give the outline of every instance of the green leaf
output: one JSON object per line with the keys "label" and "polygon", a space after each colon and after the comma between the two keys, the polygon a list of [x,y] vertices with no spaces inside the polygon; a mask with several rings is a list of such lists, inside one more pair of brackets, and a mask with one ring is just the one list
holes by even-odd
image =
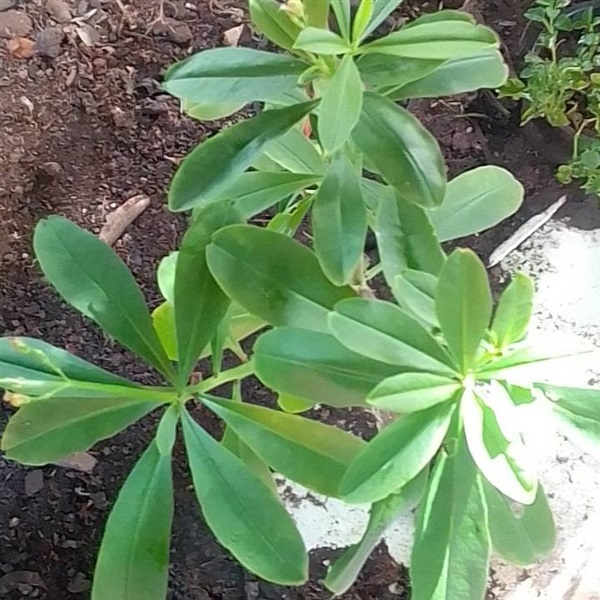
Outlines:
{"label": "green leaf", "polygon": [[397,192],[393,199],[380,201],[377,206],[375,230],[384,275],[391,288],[396,277],[406,268],[429,273],[433,275],[438,274],[445,261],[445,255],[437,239],[430,221],[426,213],[422,208],[407,201]]}
{"label": "green leaf", "polygon": [[364,29],[360,35],[359,41],[361,41],[365,39],[381,25],[386,19],[404,0],[374,0],[371,16],[367,26]]}
{"label": "green leaf", "polygon": [[457,249],[450,255],[441,271],[436,292],[436,311],[442,331],[454,358],[464,374],[474,366],[479,346],[489,324],[492,310],[492,299],[485,267],[472,251]]}
{"label": "green leaf", "polygon": [[312,142],[294,127],[286,133],[270,142],[265,146],[263,156],[269,159],[284,169],[293,172],[320,175],[324,175],[326,168],[324,161]]}
{"label": "green leaf", "polygon": [[351,4],[350,0],[332,0],[331,5],[335,14],[337,23],[341,34],[343,38],[349,41],[350,40],[351,8]]}
{"label": "green leaf", "polygon": [[289,13],[282,9],[282,5],[275,0],[249,0],[249,9],[252,23],[258,31],[264,35],[270,40],[279,46],[287,50],[291,50],[296,39],[300,31],[300,26],[291,19]]}
{"label": "green leaf", "polygon": [[600,442],[600,390],[596,388],[579,388],[558,386],[542,383],[534,383],[535,388],[540,389],[552,404],[553,410],[558,420],[564,435],[579,445],[586,451],[596,451]]}
{"label": "green leaf", "polygon": [[392,187],[364,177],[361,177],[361,184],[362,194],[366,205],[371,212],[376,212],[379,203],[383,201],[394,203],[395,189]]}
{"label": "green leaf", "polygon": [[65,300],[86,316],[93,320],[108,334],[139,355],[169,378],[174,372],[153,328],[150,315],[141,291],[127,267],[109,247],[93,235],[63,217],[51,216],[38,222],[35,230],[33,243],[36,256],[44,275]]}
{"label": "green leaf", "polygon": [[294,44],[294,49],[310,52],[323,55],[334,55],[345,54],[349,52],[351,48],[345,40],[337,34],[331,31],[325,29],[314,27],[306,27],[299,34]]}
{"label": "green leaf", "polygon": [[27,465],[41,465],[59,460],[75,452],[86,451],[99,441],[111,437],[162,404],[164,402],[139,399],[111,397],[100,398],[55,397],[25,402],[10,420],[3,434],[1,447],[8,457]]}
{"label": "green leaf", "polygon": [[401,373],[385,380],[370,392],[368,399],[368,403],[381,409],[401,413],[410,413],[420,411],[450,399],[460,390],[461,386],[457,380],[429,373]]}
{"label": "green leaf", "polygon": [[152,318],[153,326],[157,334],[163,348],[168,357],[172,361],[178,361],[177,350],[177,345],[175,323],[175,313],[173,305],[168,302],[162,302],[152,313]]}
{"label": "green leaf", "polygon": [[304,9],[308,25],[315,27],[326,28],[328,27],[329,6],[330,0],[303,0]]}
{"label": "green leaf", "polygon": [[363,99],[362,81],[358,70],[351,56],[344,56],[335,74],[330,81],[322,97],[319,110],[318,127],[319,140],[326,155],[331,155],[343,145],[349,138],[360,117]]}
{"label": "green leaf", "polygon": [[218,103],[198,103],[186,100],[181,100],[181,108],[184,113],[190,117],[202,121],[214,121],[222,119],[240,111],[246,104],[242,102],[229,102],[225,101]]}
{"label": "green leaf", "polygon": [[399,305],[429,328],[435,327],[440,328],[435,310],[435,290],[437,286],[437,277],[421,271],[408,269],[403,269],[401,274],[395,277],[391,284],[391,290]]}
{"label": "green leaf", "polygon": [[429,216],[439,238],[442,242],[478,233],[496,225],[516,212],[523,202],[524,188],[507,170],[494,166],[484,166],[475,168],[460,175],[448,183],[444,199],[440,207],[430,212]]}
{"label": "green leaf", "polygon": [[534,284],[531,278],[523,274],[517,273],[502,294],[495,312],[491,329],[495,344],[502,351],[511,344],[519,341],[525,336],[532,313],[533,308]]}
{"label": "green leaf", "polygon": [[323,271],[331,281],[337,285],[343,285],[351,282],[362,259],[367,229],[367,213],[362,196],[359,176],[346,154],[339,154],[334,158],[324,179],[314,199],[312,214],[312,224],[314,239],[313,245]]}
{"label": "green leaf", "polygon": [[375,548],[388,528],[394,521],[398,515],[411,509],[419,502],[425,490],[427,482],[427,471],[426,469],[399,491],[372,505],[366,530],[358,543],[346,549],[342,555],[331,565],[324,583],[327,588],[337,596],[343,594],[353,585],[369,556]]}
{"label": "green leaf", "polygon": [[62,395],[82,394],[86,388],[92,395],[104,389],[111,391],[116,386],[128,388],[128,393],[136,393],[141,387],[127,380],[102,369],[61,349],[55,347],[41,340],[25,337],[1,337],[0,342],[0,387],[30,396],[40,396],[58,392]]}
{"label": "green leaf", "polygon": [[286,108],[266,111],[255,117],[236,124],[196,147],[184,160],[179,167],[171,183],[169,191],[169,207],[174,211],[181,211],[193,208],[203,202],[204,198],[220,194],[251,165],[253,160],[261,154],[268,142],[283,134],[312,110],[316,104],[312,101]]}
{"label": "green leaf", "polygon": [[475,24],[476,22],[475,17],[470,13],[465,11],[459,10],[445,9],[423,14],[406,24],[404,28],[408,28],[429,23],[447,22],[464,22],[470,24]]}
{"label": "green leaf", "polygon": [[177,352],[179,361],[178,374],[180,385],[185,384],[199,357],[217,330],[219,324],[225,316],[230,302],[213,277],[207,265],[205,252],[213,233],[223,227],[242,220],[238,212],[225,203],[210,205],[200,212],[192,225],[187,231],[182,241],[177,262],[175,284],[175,317],[177,341]]}
{"label": "green leaf", "polygon": [[213,243],[207,248],[207,260],[213,274],[227,295],[251,313],[274,325],[288,325],[320,330],[327,327],[327,314],[339,300],[353,296],[354,292],[348,287],[335,287],[323,274],[316,257],[308,248],[282,234],[251,226],[234,225],[224,228],[213,236]]}
{"label": "green leaf", "polygon": [[309,401],[286,394],[278,394],[277,401],[278,406],[282,411],[293,414],[305,412],[311,409],[314,405],[313,401]]}
{"label": "green leaf", "polygon": [[393,100],[401,100],[409,98],[428,98],[454,95],[482,89],[496,89],[504,84],[508,76],[508,68],[499,50],[492,48],[488,48],[476,54],[450,60],[432,70],[421,78],[403,82],[390,93],[386,94]]}
{"label": "green leaf", "polygon": [[438,459],[432,474],[427,495],[421,505],[417,518],[416,534],[412,552],[410,572],[412,588],[412,600],[480,600],[484,597],[487,585],[490,542],[487,521],[487,512],[480,479],[463,441],[454,455],[449,457],[444,451]]}
{"label": "green leaf", "polygon": [[538,487],[536,498],[533,504],[518,507],[518,515],[511,507],[512,502],[484,480],[483,484],[489,519],[489,529],[494,550],[504,559],[513,564],[525,567],[531,565],[541,558],[550,553],[555,544],[556,532],[553,516],[542,487]]}
{"label": "green leaf", "polygon": [[479,384],[475,390],[466,389],[461,402],[461,411],[467,443],[470,453],[478,467],[489,482],[505,495],[522,504],[532,504],[537,494],[537,478],[531,463],[531,456],[522,440],[519,415],[506,390],[502,385],[495,381],[488,385]]}
{"label": "green leaf", "polygon": [[266,485],[236,456],[221,445],[196,424],[188,413],[183,412],[182,423],[186,448],[196,494],[206,522],[221,544],[232,553],[240,563],[261,578],[284,585],[299,585],[308,578],[308,561],[303,542],[291,519],[280,502]]}
{"label": "green leaf", "polygon": [[453,376],[454,368],[450,357],[427,330],[400,308],[389,302],[359,298],[353,298],[337,303],[334,311],[329,316],[329,327],[334,336],[349,349],[366,357],[389,364],[416,370],[426,370]]}
{"label": "green leaf", "polygon": [[358,44],[366,29],[372,17],[374,9],[374,0],[361,0],[354,17],[352,25],[352,39],[354,44]]}
{"label": "green leaf", "polygon": [[436,22],[426,22],[403,28],[399,30],[362,47],[361,52],[373,52],[411,58],[449,60],[478,53],[487,48],[497,48],[499,44],[496,34],[489,28],[464,21],[440,21]]}
{"label": "green leaf", "polygon": [[328,333],[289,328],[278,328],[261,336],[254,348],[254,360],[257,377],[267,386],[282,394],[289,395],[313,404],[321,403],[336,407],[359,406],[364,405],[368,393],[381,381],[397,372],[398,368],[368,359],[349,350]]}
{"label": "green leaf", "polygon": [[179,253],[180,252],[174,251],[162,258],[158,266],[156,275],[159,289],[164,299],[170,304],[174,304],[175,275],[177,260]]}
{"label": "green leaf", "polygon": [[275,471],[319,493],[335,497],[342,477],[348,466],[365,444],[361,439],[334,427],[305,418],[254,405],[237,403],[212,397],[202,396],[203,403],[225,421],[246,444],[266,463]]}
{"label": "green leaf", "polygon": [[400,94],[403,87],[422,80],[442,66],[445,61],[437,60],[399,57],[382,54],[364,54],[357,59],[356,63],[366,86],[376,88],[382,91],[387,88],[386,95],[393,97],[398,89]]}
{"label": "green leaf", "polygon": [[408,483],[422,471],[437,452],[447,432],[454,409],[454,404],[444,403],[406,416],[400,417],[376,436],[355,459],[346,472],[340,486],[339,492],[345,502],[354,503],[373,502],[381,500]]}
{"label": "green leaf", "polygon": [[203,50],[174,65],[167,70],[163,84],[164,89],[169,93],[181,99],[194,103],[204,104],[235,103],[246,103],[256,101],[267,101],[279,95],[284,91],[294,89],[301,74],[306,68],[306,64],[294,57],[240,47]]}
{"label": "green leaf", "polygon": [[442,202],[445,191],[445,173],[442,155],[435,139],[414,116],[400,106],[377,94],[366,92],[363,96],[363,111],[358,123],[353,132],[353,139],[361,151],[369,157],[387,182],[396,187],[403,198],[422,207],[429,208],[437,206]]}
{"label": "green leaf", "polygon": [[[110,513],[100,548],[94,576],[91,600],[138,600],[142,598],[149,600],[164,600],[167,591],[170,537],[173,512],[173,489],[171,469],[171,447],[165,454],[159,451],[157,439],[150,444],[129,475]],[[176,420],[168,424],[174,439]]]}

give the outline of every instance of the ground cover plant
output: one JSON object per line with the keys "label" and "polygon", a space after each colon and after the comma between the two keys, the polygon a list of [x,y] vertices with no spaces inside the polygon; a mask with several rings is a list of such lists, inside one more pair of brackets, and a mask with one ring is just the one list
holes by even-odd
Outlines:
{"label": "ground cover plant", "polygon": [[[561,388],[542,383],[536,367],[580,350],[524,341],[532,305],[533,283],[517,275],[493,310],[486,270],[473,252],[458,249],[447,257],[439,243],[490,228],[519,208],[523,189],[508,172],[496,167],[478,167],[448,182],[437,142],[398,101],[501,85],[507,75],[495,34],[464,13],[444,10],[418,19],[392,34],[373,40],[369,37],[399,2],[362,2],[353,16],[348,2],[331,2],[336,31],[329,30],[322,2],[289,3],[283,10],[276,2],[250,2],[254,25],[290,55],[235,48],[207,50],[171,68],[164,84],[197,119],[229,115],[251,102],[265,103],[263,112],[229,127],[198,147],[180,165],[168,194],[172,210],[193,210],[193,219],[178,252],[163,260],[157,274],[165,302],[151,315],[130,272],[106,245],[66,220],[55,216],[38,223],[33,244],[42,271],[62,297],[162,374],[166,385],[152,388],[117,377],[37,339],[3,338],[0,347],[3,386],[17,411],[4,432],[2,445],[8,456],[25,464],[46,464],[88,447],[163,406],[156,437],[130,474],[108,520],[95,574],[93,599],[165,597],[172,510],[171,454],[178,427],[182,430],[194,486],[205,520],[220,542],[245,566],[265,579],[292,585],[307,579],[307,562],[302,540],[274,491],[271,469],[320,493],[373,506],[365,538],[332,566],[326,584],[336,594],[348,589],[385,527],[400,511],[419,506],[411,572],[413,598],[483,598],[491,549],[520,564],[530,564],[553,547],[553,522],[527,446],[527,425],[550,410],[571,436],[598,439],[597,391]],[[370,443],[297,414],[316,404],[375,407],[400,415]],[[214,396],[211,391],[252,374],[278,394],[281,411],[257,406],[234,385],[230,398]],[[226,434],[218,443],[189,416],[187,403],[199,403],[226,421]],[[368,227],[375,231],[381,264],[365,265],[363,250]],[[369,280],[381,271],[396,301],[374,300]],[[291,239],[308,214],[313,249]],[[200,357],[210,358],[213,375],[200,382],[193,375]],[[245,224],[253,215],[275,208],[265,229]],[[227,348],[240,358],[239,366],[223,371],[223,353]],[[247,356],[239,341],[266,327]]]}

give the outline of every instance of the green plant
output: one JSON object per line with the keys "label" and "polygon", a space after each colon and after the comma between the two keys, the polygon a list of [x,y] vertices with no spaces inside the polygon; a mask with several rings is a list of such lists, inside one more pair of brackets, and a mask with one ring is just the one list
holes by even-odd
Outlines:
{"label": "green plant", "polygon": [[[524,101],[525,105],[522,115],[523,124],[535,118],[543,118],[554,127],[572,126],[574,133],[572,157],[568,164],[559,167],[557,177],[561,183],[569,183],[574,179],[581,179],[583,190],[600,195],[600,76],[597,72],[600,67],[600,17],[596,16],[593,7],[582,9],[570,8],[571,0],[537,0],[534,6],[524,13],[531,23],[541,23],[543,28],[534,46],[525,58],[526,65],[520,74],[520,79],[510,79],[501,89],[501,95]],[[574,49],[568,40],[576,34],[576,44]]]}
{"label": "green plant", "polygon": [[[522,202],[523,187],[505,170],[486,165],[447,181],[442,156],[435,139],[397,100],[499,86],[507,76],[495,34],[460,11],[442,11],[425,16],[374,42],[367,39],[401,0],[363,0],[352,18],[350,1],[331,0],[338,31],[327,29],[329,4],[320,0],[292,0],[283,8],[274,0],[250,0],[251,17],[259,30],[289,53],[277,54],[241,48],[206,50],[169,69],[164,85],[195,118],[227,117],[251,102],[263,102],[266,110],[202,142],[180,165],[168,193],[172,210],[193,210],[193,219],[179,250],[161,261],[157,278],[165,301],[150,315],[132,275],[108,247],[64,219],[52,217],[37,225],[33,245],[44,275],[68,302],[164,375],[166,386],[147,387],[122,379],[43,342],[25,338],[4,338],[0,343],[1,384],[18,410],[4,432],[1,445],[9,457],[27,464],[46,464],[112,435],[148,413],[164,407],[154,440],[131,472],[109,517],[95,574],[92,600],[161,600],[166,590],[172,499],[170,463],[178,423],[181,427],[196,494],[209,527],[240,562],[263,578],[294,585],[306,579],[307,560],[300,537],[276,496],[270,469],[325,495],[372,503],[371,519],[363,540],[333,565],[326,583],[336,594],[349,587],[386,526],[398,512],[420,505],[412,569],[414,599],[482,597],[490,546],[516,562],[529,563],[545,553],[553,542],[552,521],[518,425],[526,411],[549,406],[572,429],[598,439],[597,392],[553,387],[531,379],[531,367],[571,353],[568,349],[535,348],[521,342],[531,310],[532,284],[518,275],[503,295],[493,318],[486,269],[470,251],[456,251],[447,258],[439,243],[485,230],[513,213]],[[369,444],[347,433],[298,415],[314,405],[378,407],[401,415]],[[239,381],[252,373],[278,395],[279,411],[242,402]],[[220,443],[193,421],[187,407],[200,404],[227,423]],[[369,280],[381,271],[398,304],[373,300]],[[368,227],[375,232],[381,263],[368,266],[362,252]],[[291,238],[309,214],[313,250]],[[197,383],[193,375],[198,359],[211,358],[212,376]],[[272,329],[258,336],[249,359],[239,341],[268,326]],[[245,223],[269,208],[268,225],[262,229]],[[237,367],[221,370],[226,348],[241,360]],[[234,383],[230,398],[209,393],[224,383]],[[525,504],[521,518],[512,513],[511,500]]]}

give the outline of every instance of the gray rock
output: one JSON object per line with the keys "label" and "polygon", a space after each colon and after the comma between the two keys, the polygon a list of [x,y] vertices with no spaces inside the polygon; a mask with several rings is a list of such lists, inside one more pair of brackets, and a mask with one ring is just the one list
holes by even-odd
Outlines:
{"label": "gray rock", "polygon": [[29,16],[25,12],[14,10],[9,10],[0,13],[0,38],[5,38],[9,39],[17,37],[26,37],[32,30],[32,22]]}
{"label": "gray rock", "polygon": [[72,15],[71,10],[68,4],[63,0],[47,0],[45,4],[45,9],[49,16],[59,23],[67,23],[71,21]]}
{"label": "gray rock", "polygon": [[0,0],[0,12],[3,11],[7,10],[14,7],[16,3],[16,0]]}
{"label": "gray rock", "polygon": [[37,49],[39,54],[51,58],[55,58],[60,54],[62,42],[64,38],[64,33],[60,27],[47,27],[38,33],[36,40]]}

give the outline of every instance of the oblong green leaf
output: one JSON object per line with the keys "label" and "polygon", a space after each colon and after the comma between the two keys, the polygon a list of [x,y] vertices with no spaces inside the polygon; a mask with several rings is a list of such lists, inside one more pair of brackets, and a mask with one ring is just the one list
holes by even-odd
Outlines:
{"label": "oblong green leaf", "polygon": [[401,413],[410,413],[419,411],[450,399],[458,392],[461,386],[458,380],[429,373],[403,373],[384,380],[369,393],[368,403],[381,409]]}
{"label": "oblong green leaf", "polygon": [[490,47],[474,55],[462,57],[447,61],[420,78],[404,83],[386,95],[394,100],[401,100],[409,98],[428,98],[454,95],[482,89],[497,89],[505,83],[508,76],[508,67],[504,61],[500,51]]}
{"label": "oblong green leaf", "polygon": [[361,48],[361,52],[373,52],[413,58],[447,60],[478,53],[484,49],[492,47],[496,48],[499,44],[498,38],[492,30],[482,25],[477,25],[465,20],[442,20],[444,21],[422,22],[402,29],[368,44]]}
{"label": "oblong green leaf", "polygon": [[294,88],[299,77],[308,65],[293,57],[240,47],[210,49],[199,52],[186,59],[175,64],[167,70],[163,84],[164,90],[181,99],[200,104],[230,103],[260,101],[268,101],[285,90]]}
{"label": "oblong green leaf", "polygon": [[449,356],[432,335],[419,323],[398,307],[388,302],[358,298],[353,298],[337,303],[334,311],[329,316],[329,327],[334,336],[343,344],[351,350],[374,360],[416,370],[427,370],[452,376],[454,372],[453,364]]}
{"label": "oblong green leaf", "polygon": [[442,66],[445,61],[439,60],[399,57],[375,53],[373,54],[365,54],[359,57],[356,63],[366,86],[378,89],[394,100],[396,91],[399,95],[405,86],[409,86],[413,82],[422,80]]}
{"label": "oblong green leaf", "polygon": [[362,106],[363,96],[362,83],[360,74],[351,56],[345,56],[330,81],[322,97],[319,109],[318,126],[319,140],[326,155],[331,155],[341,147],[349,138],[360,117]]}
{"label": "oblong green leaf", "polygon": [[178,255],[178,251],[174,251],[162,258],[158,266],[156,275],[159,289],[164,299],[171,304],[174,304],[175,273]]}
{"label": "oblong green leaf", "polygon": [[373,502],[381,500],[405,485],[417,476],[427,465],[438,450],[447,432],[454,409],[453,403],[445,403],[399,418],[380,432],[360,453],[349,467],[340,485],[339,493],[346,502],[353,503]]}
{"label": "oblong green leaf", "polygon": [[367,230],[367,212],[362,196],[359,176],[349,158],[344,154],[340,154],[334,158],[322,183],[314,199],[312,213],[313,243],[315,251],[324,272],[333,283],[340,285],[351,283],[362,258]]}
{"label": "oblong green leaf", "polygon": [[169,207],[174,211],[181,211],[193,208],[203,202],[205,197],[209,198],[220,194],[251,165],[253,160],[260,155],[267,143],[284,133],[312,110],[316,103],[308,102],[281,109],[268,110],[255,117],[236,124],[197,146],[183,161],[176,172],[169,189]]}
{"label": "oblong green leaf", "polygon": [[222,119],[240,111],[245,105],[245,103],[239,102],[229,102],[225,101],[218,103],[200,103],[183,100],[181,102],[181,110],[190,117],[202,121],[213,121]]}
{"label": "oblong green leaf", "polygon": [[394,278],[391,284],[391,289],[394,296],[399,305],[416,318],[428,327],[439,327],[437,316],[435,312],[435,289],[437,286],[437,277],[425,272],[409,269],[405,269],[400,272],[402,273]]}
{"label": "oblong green leaf", "polygon": [[41,465],[59,460],[72,453],[85,451],[101,440],[111,437],[162,404],[161,402],[127,398],[86,398],[54,396],[50,398],[30,401],[24,404],[10,420],[3,434],[1,445],[7,456],[24,464]]}
{"label": "oblong green leaf", "polygon": [[121,259],[102,241],[63,217],[51,216],[38,222],[35,230],[33,243],[36,256],[44,275],[65,300],[84,315],[93,320],[108,334],[139,355],[169,378],[174,372],[153,328],[151,318],[143,296],[131,273]]}
{"label": "oblong green leaf", "polygon": [[536,498],[533,504],[518,507],[519,514],[516,514],[511,505],[511,501],[500,493],[496,488],[484,481],[483,484],[488,511],[489,527],[493,548],[503,559],[520,566],[528,566],[550,553],[555,544],[556,532],[553,516],[542,487],[538,487]]}
{"label": "oblong green leaf", "polygon": [[445,261],[445,255],[437,239],[427,213],[422,208],[411,203],[402,198],[397,192],[393,200],[384,199],[378,203],[376,215],[375,231],[379,252],[384,274],[388,285],[392,286],[396,277],[405,269],[411,269],[437,275]]}
{"label": "oblong green leaf", "polygon": [[365,404],[366,396],[379,382],[398,372],[398,368],[371,360],[349,350],[328,333],[289,328],[277,328],[260,337],[254,348],[254,362],[257,376],[264,384],[280,393],[315,404],[321,403],[336,407],[360,406]]}
{"label": "oblong green leaf", "polygon": [[344,39],[334,32],[325,29],[314,27],[306,27],[299,34],[294,44],[294,49],[325,55],[336,55],[348,53],[351,49],[348,43]]}
{"label": "oblong green leaf", "polygon": [[364,29],[360,35],[359,40],[360,42],[366,38],[380,26],[386,19],[404,0],[374,0],[372,11],[368,24]]}
{"label": "oblong green leaf", "polygon": [[130,473],[110,513],[100,548],[95,571],[91,600],[113,600],[117,598],[124,600],[164,600],[167,591],[170,537],[173,512],[173,492],[170,451],[166,456],[158,450],[157,443],[153,441]]}
{"label": "oblong green leaf", "polygon": [[502,293],[492,321],[491,332],[496,346],[502,351],[511,344],[519,341],[525,336],[533,310],[534,283],[532,279],[526,275],[517,273],[513,277],[511,282]]}
{"label": "oblong green leaf", "polygon": [[300,26],[294,21],[286,11],[282,9],[282,5],[275,0],[249,0],[249,10],[252,22],[256,29],[274,43],[283,48],[289,50],[291,49],[300,31]]}
{"label": "oblong green leaf", "polygon": [[302,417],[254,405],[238,403],[204,396],[202,402],[224,420],[247,445],[266,463],[277,472],[319,493],[335,497],[341,480],[346,469],[365,444],[361,439],[337,428]]}
{"label": "oblong green leaf", "polygon": [[[326,168],[325,162],[313,144],[308,138],[294,127],[282,135],[268,143],[264,148],[264,153],[262,158],[267,158],[278,166],[286,170],[293,172],[320,175],[324,175]],[[252,164],[261,170],[265,170],[255,163]]]}
{"label": "oblong green leaf", "polygon": [[315,27],[328,28],[328,21],[330,0],[303,0],[303,4],[306,18],[308,25]]}
{"label": "oblong green leaf", "polygon": [[350,0],[334,0],[331,4],[331,6],[335,15],[338,27],[343,38],[349,41],[351,32],[351,4]]}
{"label": "oblong green leaf", "polygon": [[322,272],[316,257],[308,248],[282,234],[251,226],[232,225],[214,234],[213,243],[207,248],[207,260],[213,275],[227,295],[251,313],[274,325],[288,325],[320,330],[327,326],[327,314],[337,301],[355,295],[350,287],[335,287]]}
{"label": "oblong green leaf", "polygon": [[472,251],[457,249],[448,258],[440,273],[436,293],[436,312],[442,331],[457,364],[466,372],[475,364],[479,347],[490,321],[492,309],[492,298],[485,267]]}
{"label": "oblong green leaf", "polygon": [[378,169],[385,180],[396,188],[403,198],[413,203],[426,208],[438,206],[443,200],[446,182],[443,160],[439,147],[435,139],[414,116],[400,106],[377,94],[366,92],[363,96],[363,111],[352,135],[354,141],[360,149]]}
{"label": "oblong green leaf", "polygon": [[222,545],[230,551],[240,563],[260,577],[284,585],[299,585],[308,578],[308,561],[306,551],[301,537],[283,506],[266,485],[236,456],[221,445],[195,423],[185,411],[181,417],[186,448],[196,494],[206,522]]}
{"label": "oblong green leaf", "polygon": [[440,241],[446,241],[478,233],[496,225],[516,212],[523,202],[524,188],[511,173],[499,167],[487,165],[466,171],[448,183],[442,204],[435,210],[430,212],[429,216]]}

